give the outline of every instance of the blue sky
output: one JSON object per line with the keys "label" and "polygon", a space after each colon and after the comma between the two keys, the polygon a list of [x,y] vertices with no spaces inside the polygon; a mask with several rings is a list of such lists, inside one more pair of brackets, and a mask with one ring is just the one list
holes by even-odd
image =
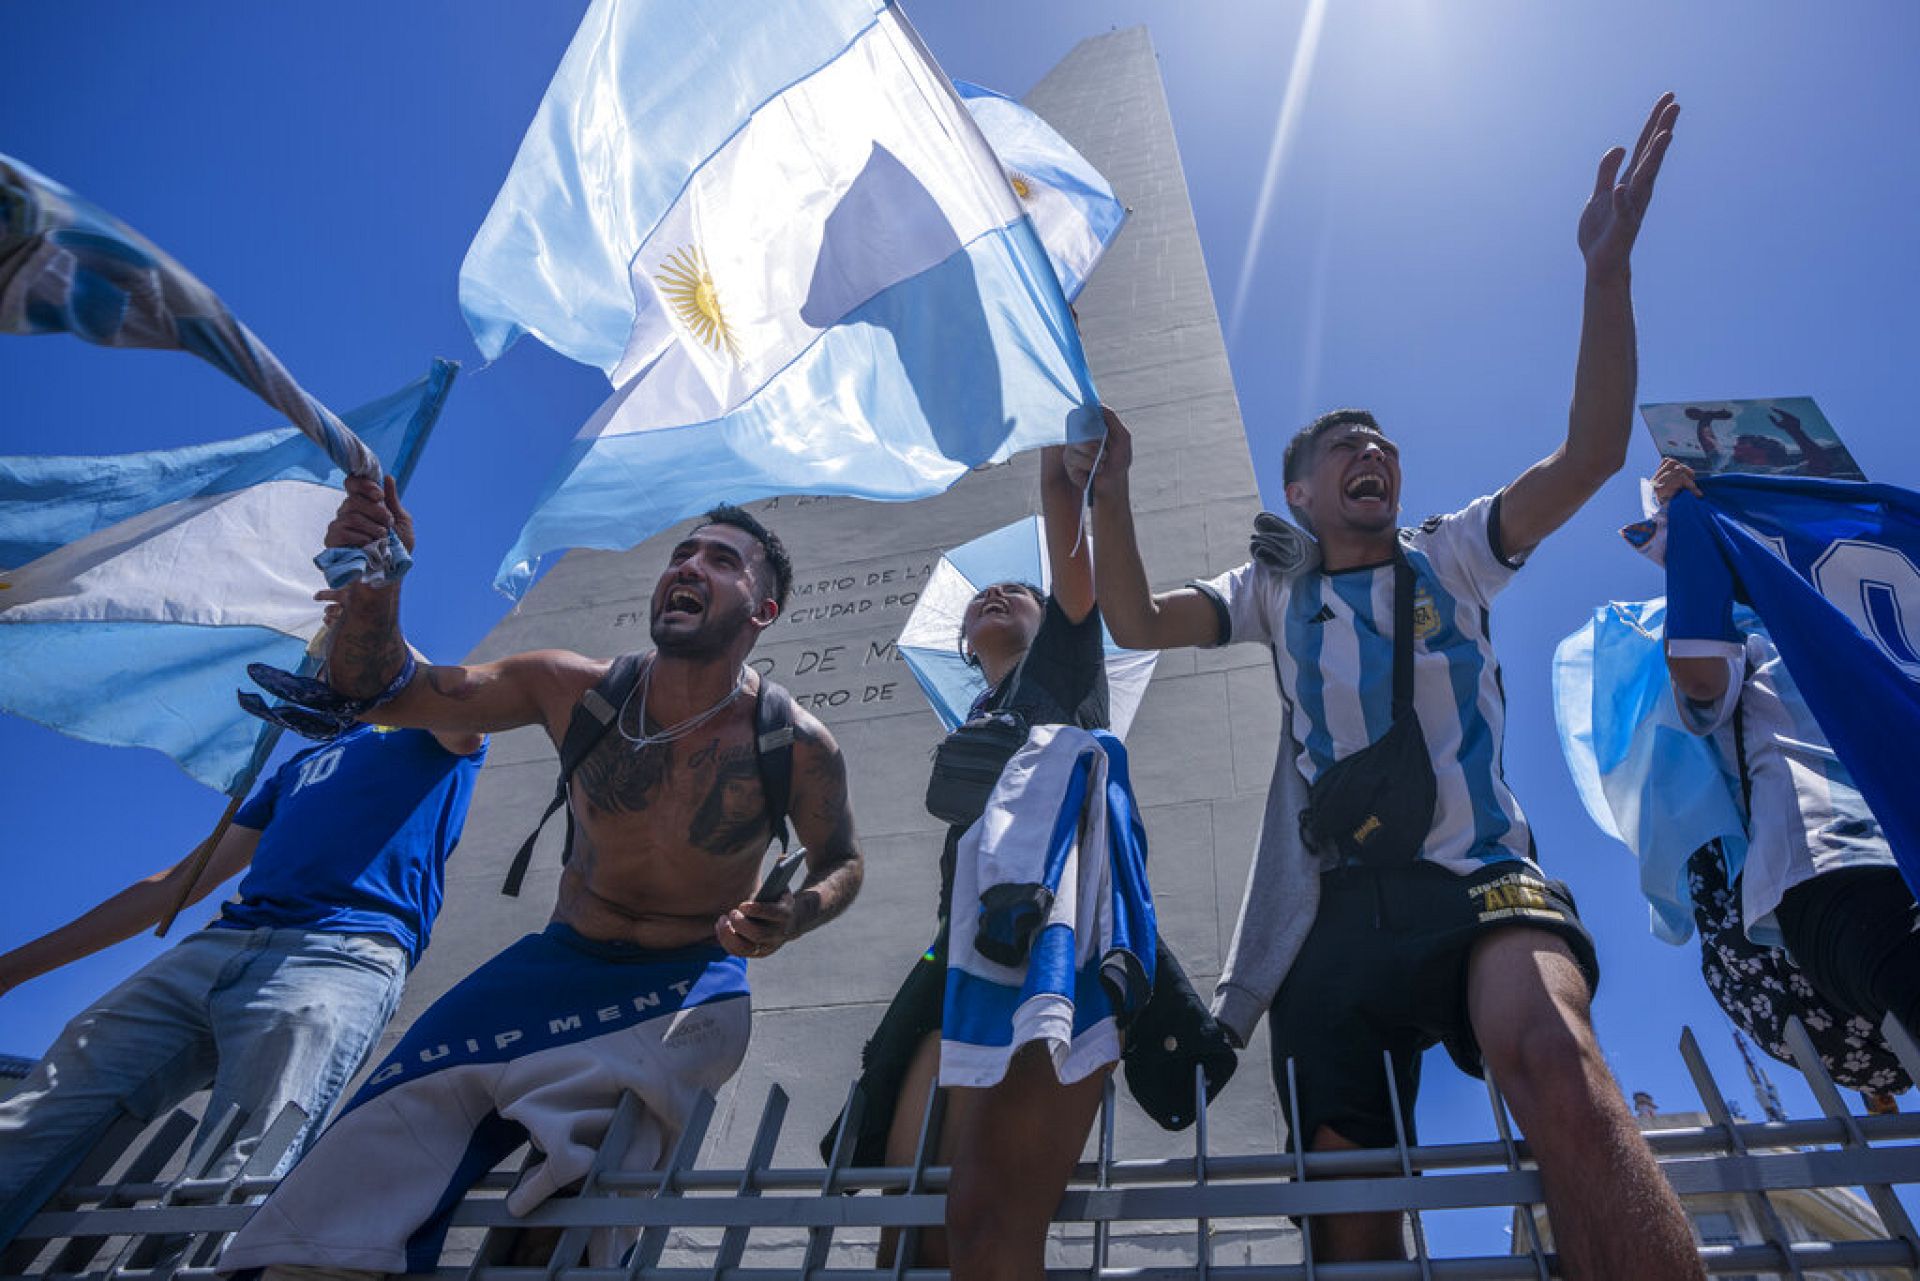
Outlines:
{"label": "blue sky", "polygon": [[[1278,504],[1280,448],[1299,421],[1335,404],[1368,405],[1403,444],[1408,521],[1498,488],[1563,435],[1581,303],[1574,224],[1604,148],[1631,141],[1653,97],[1671,87],[1685,108],[1636,258],[1642,401],[1805,394],[1817,397],[1871,478],[1914,484],[1904,407],[1920,326],[1912,122],[1920,117],[1920,10],[1891,1],[1822,8],[1789,3],[1364,0],[1329,3],[1260,226],[1253,225],[1306,9],[1302,0],[1123,3],[938,0],[907,9],[950,74],[1021,94],[1082,36],[1144,21],[1154,36],[1263,492]],[[10,67],[0,86],[5,148],[120,214],[199,272],[321,398],[342,409],[393,390],[443,354],[467,364],[411,495],[423,532],[408,631],[430,654],[458,657],[505,611],[490,574],[567,440],[603,397],[604,381],[529,342],[481,373],[455,304],[456,268],[584,5],[481,0],[257,6],[183,1],[162,7],[50,0],[9,5]],[[1580,812],[1553,735],[1547,683],[1551,647],[1603,599],[1657,595],[1660,581],[1611,532],[1637,511],[1633,479],[1655,460],[1638,426],[1628,470],[1535,557],[1494,613],[1513,716],[1507,765],[1551,871],[1570,881],[1602,948],[1599,1026],[1622,1084],[1683,1108],[1694,1098],[1673,1045],[1690,1021],[1729,1088],[1742,1074],[1689,951],[1652,941],[1625,852],[1603,840]],[[0,946],[49,928],[189,849],[212,824],[221,803],[153,754],[91,747],[11,719],[0,722],[10,888],[0,902]],[[0,343],[0,452],[103,453],[225,437],[271,425],[260,403],[196,362],[174,354],[114,353],[46,337]],[[71,1014],[164,945],[143,938],[0,997],[0,1052],[38,1053]],[[1480,1087],[1437,1065],[1427,1074],[1421,1125],[1436,1140],[1484,1133]],[[1784,1069],[1776,1074],[1795,1112],[1813,1103]]]}

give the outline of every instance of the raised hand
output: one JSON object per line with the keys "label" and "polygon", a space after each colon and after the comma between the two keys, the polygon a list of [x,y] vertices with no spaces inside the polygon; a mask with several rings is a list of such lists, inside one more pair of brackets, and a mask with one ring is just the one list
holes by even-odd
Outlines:
{"label": "raised hand", "polygon": [[1670,501],[1682,488],[1698,496],[1702,496],[1692,468],[1676,459],[1665,458],[1651,479],[1655,499],[1663,505]]}
{"label": "raised hand", "polygon": [[1101,406],[1106,431],[1105,438],[1071,444],[1064,448],[1065,471],[1075,487],[1084,489],[1091,477],[1095,494],[1109,492],[1117,487],[1123,492],[1132,460],[1131,435],[1114,410]]}
{"label": "raised hand", "polygon": [[360,476],[347,476],[344,483],[345,495],[326,531],[324,545],[330,547],[362,547],[379,540],[391,528],[396,534],[410,553],[416,544],[411,516],[400,504],[394,479],[388,475],[382,485]]}
{"label": "raised hand", "polygon": [[[1654,104],[1630,157],[1622,147],[1609,150],[1601,160],[1591,196],[1579,220],[1577,238],[1590,277],[1609,279],[1627,276],[1631,252],[1647,207],[1680,110],[1673,93],[1666,93]],[[1624,181],[1619,181],[1623,158],[1626,162]]]}

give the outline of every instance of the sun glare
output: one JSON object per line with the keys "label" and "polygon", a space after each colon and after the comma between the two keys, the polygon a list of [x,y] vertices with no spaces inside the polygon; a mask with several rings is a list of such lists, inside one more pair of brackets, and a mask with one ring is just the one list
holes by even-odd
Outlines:
{"label": "sun glare", "polygon": [[1328,0],[1308,0],[1288,77],[1250,229],[1247,246],[1229,315],[1228,336],[1230,341],[1239,330],[1264,234],[1271,217],[1279,177],[1293,137],[1296,133],[1315,64]]}

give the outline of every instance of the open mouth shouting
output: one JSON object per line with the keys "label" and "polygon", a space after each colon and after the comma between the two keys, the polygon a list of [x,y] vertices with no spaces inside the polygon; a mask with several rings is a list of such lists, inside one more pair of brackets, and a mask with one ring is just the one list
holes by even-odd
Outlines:
{"label": "open mouth shouting", "polygon": [[668,589],[662,604],[661,617],[697,618],[705,613],[706,603],[701,593],[689,584],[678,584]]}
{"label": "open mouth shouting", "polygon": [[1383,510],[1390,504],[1390,490],[1388,478],[1384,473],[1370,470],[1348,477],[1342,491],[1344,498],[1350,503],[1364,510]]}

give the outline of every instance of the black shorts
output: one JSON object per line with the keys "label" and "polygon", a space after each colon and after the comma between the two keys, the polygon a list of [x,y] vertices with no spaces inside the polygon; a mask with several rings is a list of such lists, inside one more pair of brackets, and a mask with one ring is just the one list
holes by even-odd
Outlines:
{"label": "black shorts", "polygon": [[1900,871],[1892,865],[1842,867],[1815,876],[1788,889],[1775,910],[1787,951],[1822,995],[1848,1013],[1867,1019],[1877,1029],[1890,1010],[1912,1031],[1920,1033],[1920,907]]}
{"label": "black shorts", "polygon": [[[1311,1137],[1323,1124],[1362,1147],[1391,1147],[1395,1140],[1394,1113],[1382,1056],[1390,1054],[1408,1143],[1416,1139],[1413,1110],[1422,1052],[1441,1042],[1464,1072],[1482,1076],[1481,1055],[1468,1018],[1467,965],[1472,945],[1490,931],[1519,926],[1543,929],[1566,940],[1592,991],[1597,990],[1598,969],[1593,940],[1580,922],[1569,891],[1516,861],[1506,860],[1464,877],[1426,860],[1393,869],[1338,868],[1324,873],[1315,921],[1268,1013],[1276,1087],[1288,1124],[1288,1151],[1297,1133]],[[1285,1070],[1293,1058],[1301,1115],[1294,1117]]]}

